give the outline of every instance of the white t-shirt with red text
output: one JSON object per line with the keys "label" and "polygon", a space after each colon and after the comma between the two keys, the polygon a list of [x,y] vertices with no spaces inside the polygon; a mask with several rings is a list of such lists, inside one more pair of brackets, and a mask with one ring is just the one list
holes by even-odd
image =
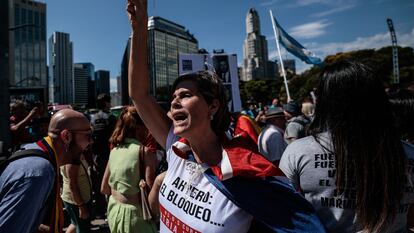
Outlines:
{"label": "white t-shirt with red text", "polygon": [[160,208],[160,233],[175,232],[188,232],[195,233],[199,232],[232,233],[242,233],[248,231],[253,217],[243,210],[238,207],[224,195],[212,184],[208,180],[202,173],[208,168],[206,164],[200,164],[180,157],[173,151],[172,146],[179,138],[170,130],[167,140],[167,152],[168,170],[160,190],[159,196]]}

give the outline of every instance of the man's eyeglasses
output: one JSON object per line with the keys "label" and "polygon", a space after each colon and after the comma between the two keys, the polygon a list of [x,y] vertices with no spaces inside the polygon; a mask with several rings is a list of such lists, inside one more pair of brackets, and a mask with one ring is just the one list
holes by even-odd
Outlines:
{"label": "man's eyeglasses", "polygon": [[93,130],[91,129],[87,129],[89,130],[67,130],[73,134],[83,134],[88,136],[89,141],[92,141],[92,136]]}

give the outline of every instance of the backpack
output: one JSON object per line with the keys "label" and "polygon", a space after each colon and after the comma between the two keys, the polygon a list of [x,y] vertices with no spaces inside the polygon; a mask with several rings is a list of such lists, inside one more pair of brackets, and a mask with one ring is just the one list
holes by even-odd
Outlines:
{"label": "backpack", "polygon": [[109,155],[109,143],[108,141],[112,133],[113,128],[114,126],[115,120],[113,115],[103,112],[100,111],[92,116],[91,117],[91,124],[93,127],[93,132],[92,136],[94,141],[93,148],[95,154],[102,154],[106,156]]}
{"label": "backpack", "polygon": [[45,152],[41,150],[37,149],[27,149],[25,150],[20,150],[10,154],[10,153],[5,154],[0,156],[0,169],[1,171],[10,163],[14,161],[22,158],[34,156],[35,157],[40,157],[50,161],[49,155]]}
{"label": "backpack", "polygon": [[303,137],[308,136],[308,129],[311,122],[311,119],[303,115],[301,118],[297,118],[297,117],[291,121],[291,123],[293,122],[301,125],[302,127],[303,125],[303,129],[299,134],[299,135],[298,139]]}

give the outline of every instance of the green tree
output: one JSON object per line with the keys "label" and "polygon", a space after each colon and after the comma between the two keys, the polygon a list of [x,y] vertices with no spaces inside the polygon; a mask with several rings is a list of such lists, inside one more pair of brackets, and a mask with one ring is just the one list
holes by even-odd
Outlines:
{"label": "green tree", "polygon": [[241,81],[239,86],[242,103],[246,103],[246,101],[250,98],[252,98],[258,102],[267,103],[271,101],[274,98],[279,96],[279,92],[281,84],[282,84],[280,80],[253,80],[245,82]]}
{"label": "green tree", "polygon": [[[345,59],[351,59],[359,61],[373,67],[376,76],[382,81],[385,86],[390,86],[393,81],[393,70],[392,49],[391,45],[377,50],[373,49],[368,49],[339,53],[335,55],[330,55],[325,58],[324,63],[329,64]],[[300,74],[293,77],[289,82],[289,88],[292,99],[297,100],[302,100],[309,97],[309,93],[316,87],[320,77],[321,69],[315,66]],[[398,50],[399,63],[400,79],[400,84],[403,86],[408,86],[414,82],[414,55],[413,48],[409,47],[399,47]],[[280,90],[284,90],[283,86]]]}

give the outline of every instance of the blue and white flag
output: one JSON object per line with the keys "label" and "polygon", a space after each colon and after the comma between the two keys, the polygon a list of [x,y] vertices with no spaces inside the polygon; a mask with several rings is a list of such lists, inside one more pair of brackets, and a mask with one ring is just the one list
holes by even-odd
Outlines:
{"label": "blue and white flag", "polygon": [[275,25],[275,29],[277,32],[278,41],[286,48],[286,50],[308,64],[311,64],[318,65],[322,63],[321,59],[317,57],[311,52],[304,47],[287,33],[279,24],[275,18],[273,16],[273,18]]}

